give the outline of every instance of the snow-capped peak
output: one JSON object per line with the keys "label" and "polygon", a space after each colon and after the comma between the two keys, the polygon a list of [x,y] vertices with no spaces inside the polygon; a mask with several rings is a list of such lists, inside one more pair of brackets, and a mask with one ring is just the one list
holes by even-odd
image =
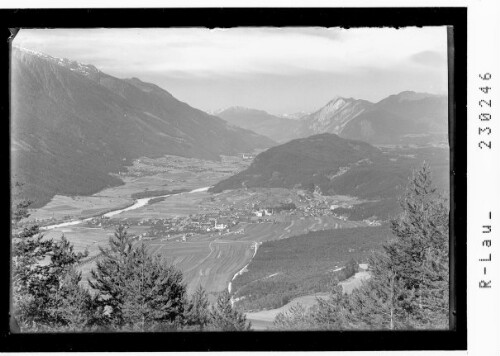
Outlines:
{"label": "snow-capped peak", "polygon": [[76,61],[65,58],[61,58],[55,57],[33,50],[22,47],[15,46],[15,48],[21,51],[37,57],[51,62],[63,67],[67,68],[72,71],[78,73],[87,77],[94,76],[101,72],[93,65],[87,64],[83,64]]}

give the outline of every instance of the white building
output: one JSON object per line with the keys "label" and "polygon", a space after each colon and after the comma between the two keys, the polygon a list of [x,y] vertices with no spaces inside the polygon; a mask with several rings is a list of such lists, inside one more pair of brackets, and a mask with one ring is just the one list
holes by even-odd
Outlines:
{"label": "white building", "polygon": [[218,224],[216,221],[214,228],[217,230],[223,230],[228,227],[227,226],[227,225],[222,223]]}

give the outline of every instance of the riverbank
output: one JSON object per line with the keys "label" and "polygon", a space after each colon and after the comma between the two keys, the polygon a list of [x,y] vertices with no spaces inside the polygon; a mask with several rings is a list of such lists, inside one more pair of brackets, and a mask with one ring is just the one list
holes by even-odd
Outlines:
{"label": "riverbank", "polygon": [[104,213],[95,214],[91,216],[79,219],[64,222],[41,227],[41,230],[50,230],[58,228],[78,225],[97,217],[101,217],[110,218],[112,217],[128,211],[137,209],[146,206],[150,200],[157,198],[164,198],[185,193],[192,193],[203,192],[207,191],[211,187],[201,187],[203,188],[198,188],[188,191],[187,189],[181,190],[180,189],[178,193],[159,196],[153,196],[146,198],[141,198],[136,200],[131,204],[123,208],[117,209],[116,208]]}

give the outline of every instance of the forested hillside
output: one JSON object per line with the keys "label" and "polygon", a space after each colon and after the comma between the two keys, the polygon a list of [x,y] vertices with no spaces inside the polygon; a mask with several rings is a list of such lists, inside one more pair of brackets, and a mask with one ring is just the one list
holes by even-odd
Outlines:
{"label": "forested hillside", "polygon": [[[281,240],[265,242],[260,247],[255,257],[249,265],[246,272],[238,276],[233,282],[234,298],[238,300],[237,305],[245,310],[256,310],[277,308],[287,303],[295,297],[329,291],[334,281],[343,280],[352,276],[357,270],[357,263],[366,263],[371,252],[381,248],[382,243],[392,238],[388,226],[381,226],[317,231]],[[350,266],[349,261],[354,261],[355,270]]]}

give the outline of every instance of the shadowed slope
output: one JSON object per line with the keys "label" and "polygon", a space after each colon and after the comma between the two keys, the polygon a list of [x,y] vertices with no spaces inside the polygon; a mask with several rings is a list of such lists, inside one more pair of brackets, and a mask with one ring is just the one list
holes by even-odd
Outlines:
{"label": "shadowed slope", "polygon": [[25,182],[26,194],[36,199],[38,205],[45,203],[55,194],[72,195],[91,194],[111,185],[120,184],[120,180],[108,174],[117,173],[134,159],[143,156],[158,157],[166,154],[217,160],[221,154],[233,154],[273,146],[273,141],[250,131],[229,126],[221,119],[207,114],[175,99],[171,94],[153,84],[145,83],[135,78],[122,80],[98,71],[95,67],[14,48],[12,55],[12,115],[11,126],[12,172],[14,180]]}

